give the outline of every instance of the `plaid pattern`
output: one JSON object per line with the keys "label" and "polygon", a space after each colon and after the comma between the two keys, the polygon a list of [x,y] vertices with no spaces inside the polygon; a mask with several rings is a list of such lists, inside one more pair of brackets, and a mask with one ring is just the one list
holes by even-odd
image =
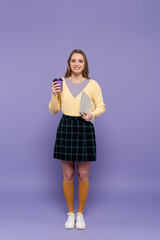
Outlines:
{"label": "plaid pattern", "polygon": [[55,142],[53,158],[69,161],[78,161],[83,162],[96,161],[96,145],[95,132],[93,124],[89,121],[89,122],[84,120],[81,116],[71,116],[63,114],[58,127],[57,130],[56,140]]}

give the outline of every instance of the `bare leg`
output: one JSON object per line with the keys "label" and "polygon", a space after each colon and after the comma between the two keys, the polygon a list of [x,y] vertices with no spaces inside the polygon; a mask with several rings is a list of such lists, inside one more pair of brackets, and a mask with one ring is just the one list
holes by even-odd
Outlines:
{"label": "bare leg", "polygon": [[75,172],[75,163],[73,162],[68,161],[60,160],[61,161],[62,171],[64,179],[64,180],[68,182],[73,180]]}
{"label": "bare leg", "polygon": [[83,182],[88,181],[89,179],[89,172],[90,170],[91,162],[77,162],[77,174],[79,178],[80,181]]}

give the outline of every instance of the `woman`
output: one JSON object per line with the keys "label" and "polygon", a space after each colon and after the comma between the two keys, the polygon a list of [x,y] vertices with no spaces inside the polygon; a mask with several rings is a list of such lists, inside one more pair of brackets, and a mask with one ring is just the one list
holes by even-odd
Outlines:
{"label": "woman", "polygon": [[[54,149],[54,153],[53,157],[60,160],[63,173],[63,189],[68,208],[68,218],[65,224],[65,228],[70,229],[74,228],[76,219],[76,229],[84,229],[86,225],[84,220],[83,209],[87,198],[89,187],[89,172],[92,161],[96,161],[96,145],[95,132],[93,124],[90,120],[104,113],[106,107],[103,101],[102,92],[99,84],[88,76],[89,72],[87,59],[85,53],[81,50],[76,49],[72,51],[68,59],[68,64],[64,79],[63,80],[63,91],[60,93],[60,84],[52,83],[52,93],[51,100],[49,103],[49,109],[52,114],[58,113],[62,109],[63,114],[58,127]],[[79,112],[82,90],[95,102],[95,109],[90,112],[85,112],[83,117]],[[73,184],[73,180],[75,172],[75,162],[77,162],[77,173],[79,180],[79,206],[77,214],[76,216],[73,205],[73,195],[74,191]]]}

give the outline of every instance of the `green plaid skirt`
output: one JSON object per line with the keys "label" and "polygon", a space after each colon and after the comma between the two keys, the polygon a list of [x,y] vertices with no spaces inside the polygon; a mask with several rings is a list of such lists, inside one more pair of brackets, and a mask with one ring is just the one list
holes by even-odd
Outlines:
{"label": "green plaid skirt", "polygon": [[83,162],[96,161],[96,143],[94,126],[89,120],[89,122],[84,120],[81,116],[71,116],[63,114],[58,127],[56,137],[54,149],[53,158],[69,161],[76,161]]}

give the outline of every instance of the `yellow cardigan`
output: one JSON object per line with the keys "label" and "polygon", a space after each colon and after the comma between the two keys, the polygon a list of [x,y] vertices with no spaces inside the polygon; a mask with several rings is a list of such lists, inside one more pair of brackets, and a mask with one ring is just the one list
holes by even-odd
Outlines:
{"label": "yellow cardigan", "polygon": [[103,101],[102,91],[99,85],[96,81],[92,79],[88,80],[89,82],[79,94],[77,97],[73,97],[65,81],[65,78],[61,78],[63,79],[63,91],[58,93],[57,97],[56,95],[55,97],[52,92],[51,97],[51,99],[48,106],[49,110],[52,114],[55,114],[59,112],[61,107],[63,114],[73,116],[81,116],[81,114],[79,112],[81,99],[82,91],[83,91],[94,101],[95,105],[95,109],[91,112],[93,116],[92,115],[92,119],[104,113],[106,109],[106,106]]}

